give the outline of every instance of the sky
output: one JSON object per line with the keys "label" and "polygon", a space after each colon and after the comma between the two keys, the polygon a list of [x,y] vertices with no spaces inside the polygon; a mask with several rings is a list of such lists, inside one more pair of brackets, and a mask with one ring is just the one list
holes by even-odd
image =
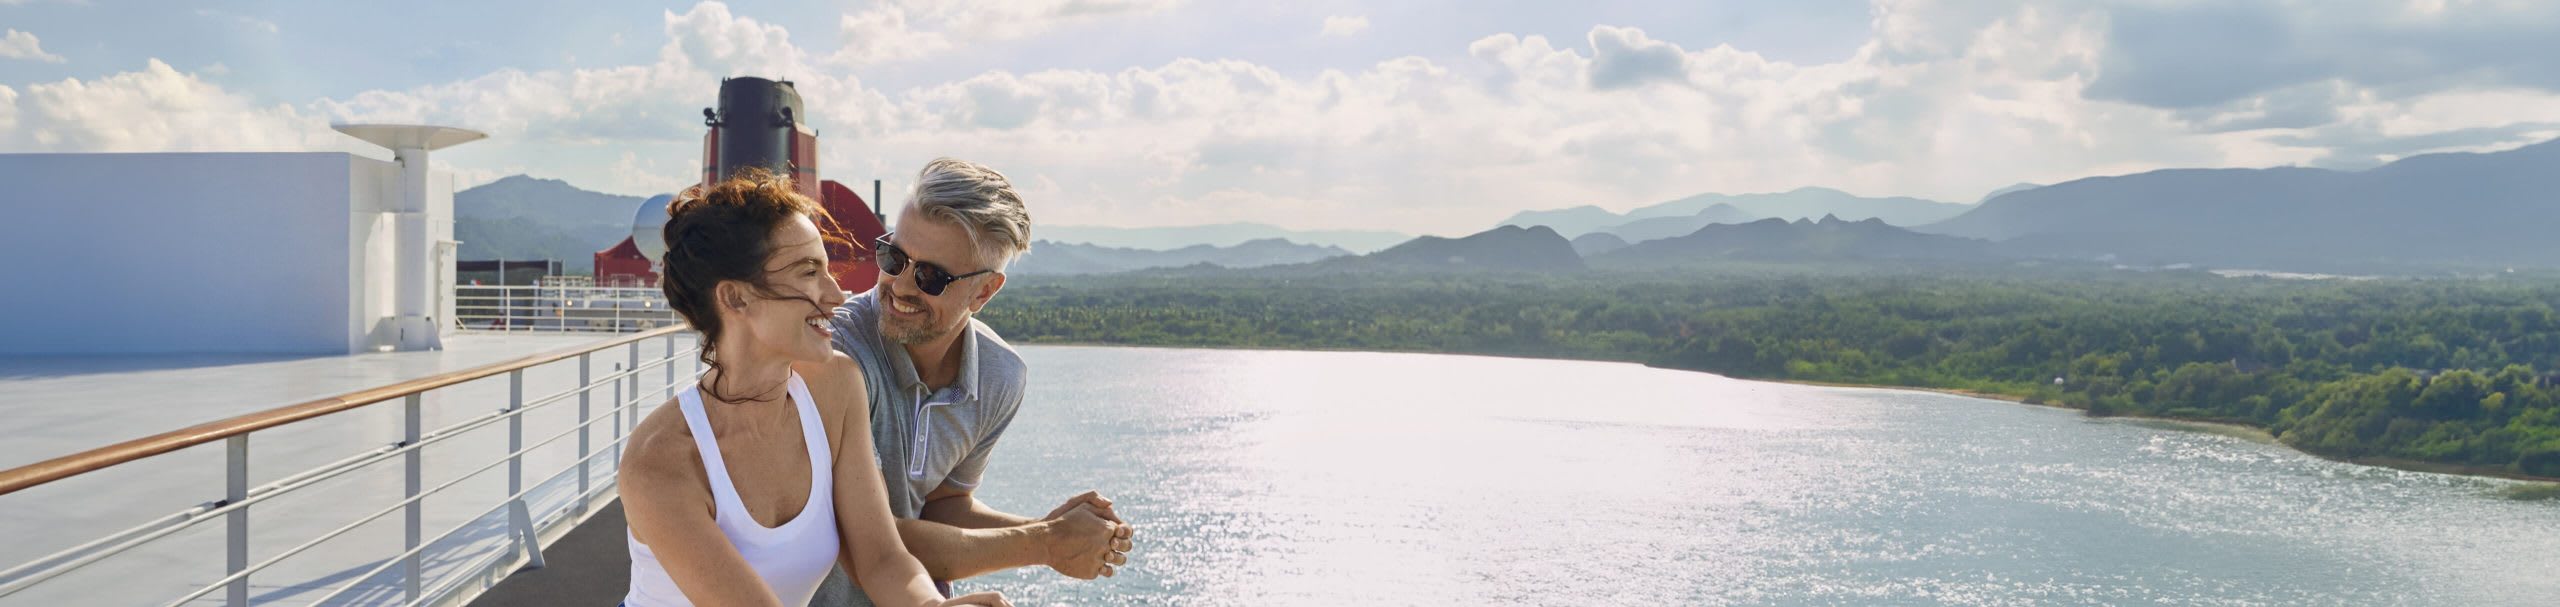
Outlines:
{"label": "sky", "polygon": [[0,0],[0,152],[349,151],[386,159],[388,154],[329,130],[339,122],[429,123],[481,129],[492,137],[435,155],[466,186],[522,173],[616,194],[653,195],[686,186],[700,162],[701,109],[713,103],[720,77],[750,75],[795,80],[820,136],[820,173],[867,193],[872,178],[898,192],[927,160],[946,155],[990,164],[1016,181],[1038,225],[1164,226],[1244,221],[1302,229],[1378,229],[1450,235],[1479,231],[1520,210],[1592,205],[1620,211],[1691,194],[1771,192],[1821,185],[1860,194],[1971,202],[1999,187],[2177,167],[2369,167],[2422,152],[2499,150],[2560,136],[2560,1],[2530,0],[1899,0],[1248,2],[1093,0],[616,3],[458,0],[441,2]]}

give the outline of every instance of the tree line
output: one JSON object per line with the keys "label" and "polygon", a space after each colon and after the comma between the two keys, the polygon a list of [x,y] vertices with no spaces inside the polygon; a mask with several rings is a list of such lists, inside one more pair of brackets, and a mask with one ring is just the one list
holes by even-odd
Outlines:
{"label": "tree line", "polygon": [[1020,278],[980,317],[1017,342],[1441,352],[1616,360],[1744,377],[1975,390],[2084,409],[2095,415],[2137,415],[2238,423],[2265,428],[2290,446],[2335,457],[2389,457],[2560,477],[2560,279],[2237,280],[2199,272],[2140,272],[2053,268],[1912,267],[1872,268],[1734,266],[1713,271],[1538,274],[1378,272],[1346,275],[1198,270],[1052,279]]}

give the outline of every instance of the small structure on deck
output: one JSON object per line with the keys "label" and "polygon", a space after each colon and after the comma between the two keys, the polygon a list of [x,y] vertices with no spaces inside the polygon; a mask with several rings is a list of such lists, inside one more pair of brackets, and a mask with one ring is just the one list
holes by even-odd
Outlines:
{"label": "small structure on deck", "polygon": [[16,216],[0,223],[0,255],[15,260],[12,281],[28,288],[0,289],[0,355],[101,355],[174,353],[338,354],[389,349],[433,349],[451,327],[453,295],[452,177],[430,169],[426,152],[486,137],[475,131],[437,126],[347,125],[341,131],[394,149],[395,160],[385,161],[343,152],[216,153],[72,153],[0,154],[0,183],[10,183]]}

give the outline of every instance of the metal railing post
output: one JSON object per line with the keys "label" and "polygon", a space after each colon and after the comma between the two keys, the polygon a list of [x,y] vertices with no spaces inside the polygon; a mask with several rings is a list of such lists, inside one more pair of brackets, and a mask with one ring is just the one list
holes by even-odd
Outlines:
{"label": "metal railing post", "polygon": [[672,334],[665,338],[665,353],[666,361],[663,367],[665,375],[665,385],[671,397],[675,380],[675,338]]}
{"label": "metal railing post", "polygon": [[[519,412],[523,406],[523,370],[509,371],[509,398],[506,410],[511,416],[508,421],[508,434],[507,495],[514,496],[522,492],[522,464],[520,452],[523,448],[523,415]],[[516,529],[517,533],[510,534],[519,550],[528,529]],[[513,499],[521,506],[522,498]],[[511,525],[519,522],[510,518]]]}
{"label": "metal railing post", "polygon": [[[423,500],[414,500],[404,506],[405,556],[402,563],[404,596],[412,603],[420,599],[421,581],[421,556],[416,550],[422,540]],[[415,445],[422,438],[422,394],[412,393],[404,398],[404,446]],[[411,449],[404,455],[404,498],[416,498],[422,490],[422,465],[423,449]]]}
{"label": "metal railing post", "polygon": [[[242,434],[226,439],[226,481],[225,504],[235,503],[248,498],[248,435]],[[249,566],[248,535],[249,531],[248,508],[240,508],[226,514],[226,576],[238,574]],[[248,576],[242,576],[229,583],[226,589],[226,604],[233,607],[247,607],[249,600]]]}
{"label": "metal railing post", "polygon": [[[613,450],[615,461],[618,468],[621,451],[620,439],[624,429],[624,381],[617,379],[613,385],[613,397],[611,401]],[[615,364],[616,372],[620,373],[627,368],[619,364]]]}
{"label": "metal railing post", "polygon": [[577,478],[578,498],[572,501],[574,506],[583,515],[590,487],[589,460],[585,458],[591,453],[589,427],[587,423],[592,420],[590,409],[592,386],[589,353],[578,354],[579,378],[577,449]]}
{"label": "metal railing post", "polygon": [[[363,571],[318,583],[335,587],[318,599],[295,597],[292,601],[325,604],[349,592],[376,601],[391,597],[388,577],[398,568],[400,591],[410,605],[442,595],[498,567],[522,562],[539,569],[543,564],[538,524],[529,499],[516,496],[574,471],[549,471],[530,481],[523,476],[524,452],[579,435],[579,487],[583,499],[612,488],[613,478],[596,479],[589,457],[600,456],[588,426],[593,421],[614,421],[614,456],[628,452],[619,443],[629,437],[651,392],[639,373],[643,335],[615,341],[632,365],[615,365],[612,420],[593,420],[594,354],[612,346],[592,345],[579,352],[545,354],[482,368],[304,402],[222,421],[199,434],[178,439],[152,437],[85,452],[82,456],[120,463],[224,441],[224,483],[220,500],[203,503],[0,572],[0,597],[7,597],[119,553],[183,533],[223,519],[223,573],[217,580],[198,580],[171,605],[215,601],[238,607],[275,597],[252,594],[251,581],[276,566],[351,532],[380,529],[381,520],[402,514],[403,551],[362,565]],[[253,556],[248,512],[272,510],[255,504],[359,471],[377,472],[394,458],[402,461],[403,501],[367,507],[372,512],[302,543]],[[277,419],[289,415],[301,419],[390,404],[401,400],[400,440],[387,446],[380,443],[344,459],[269,479],[266,485],[253,486],[249,473],[250,434],[294,423]],[[507,469],[508,497],[457,527],[432,535],[424,533],[423,500],[487,480],[480,476],[500,466]],[[509,376],[503,411],[465,415],[440,428],[427,428],[423,412],[424,391],[501,374]],[[469,460],[469,471],[426,484],[423,449],[501,422],[507,423],[507,454],[495,460]],[[439,563],[437,572],[424,569],[424,553],[436,544],[484,540],[481,516],[506,515],[509,542],[524,549],[524,561],[477,551],[469,562]],[[578,358],[580,383],[575,390],[526,397],[526,370],[568,358]],[[529,442],[523,435],[528,409],[574,398],[581,402],[577,428],[550,430]],[[0,471],[8,493],[83,474],[31,466]],[[648,364],[668,364],[666,389],[673,389],[677,327],[664,327],[651,334],[669,338],[662,348],[668,357]],[[179,567],[212,569],[211,551],[189,550]],[[572,521],[595,511],[588,499],[579,500]],[[267,529],[271,540],[282,529]]]}
{"label": "metal railing post", "polygon": [[[630,398],[634,401],[642,400],[641,381],[640,373],[636,370],[640,367],[640,343],[636,341],[628,345],[628,368],[634,370],[628,380]],[[634,405],[630,407],[636,418],[638,407]],[[617,407],[622,407],[622,401],[617,400]]]}

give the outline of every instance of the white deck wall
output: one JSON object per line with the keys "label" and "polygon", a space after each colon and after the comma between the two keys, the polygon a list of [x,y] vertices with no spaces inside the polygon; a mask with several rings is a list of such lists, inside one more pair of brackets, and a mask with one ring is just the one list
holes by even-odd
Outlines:
{"label": "white deck wall", "polygon": [[[392,310],[392,220],[386,212],[397,198],[400,172],[393,163],[342,153],[174,153],[166,154],[0,154],[0,288],[0,355],[178,353],[261,353],[334,354],[373,349]],[[430,190],[430,235],[450,241],[451,177],[438,173]],[[450,279],[435,284],[442,308],[450,308]],[[443,261],[439,276],[450,276],[450,261]]]}

